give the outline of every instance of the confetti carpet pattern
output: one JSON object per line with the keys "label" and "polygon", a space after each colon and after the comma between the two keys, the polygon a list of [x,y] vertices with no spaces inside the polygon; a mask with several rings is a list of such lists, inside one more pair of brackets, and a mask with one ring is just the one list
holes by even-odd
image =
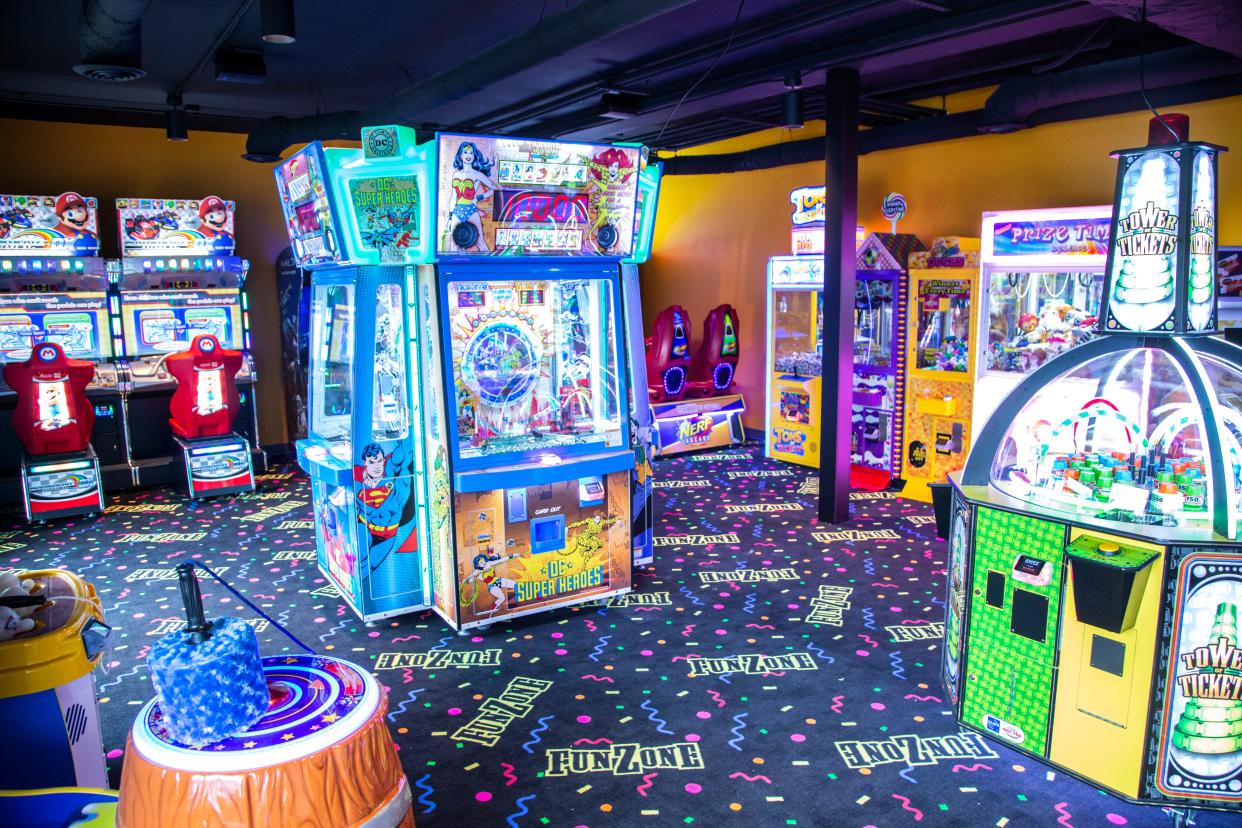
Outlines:
{"label": "confetti carpet pattern", "polygon": [[[312,647],[369,668],[390,691],[390,723],[413,792],[419,828],[472,824],[492,826],[730,825],[863,826],[950,825],[1112,826],[1169,824],[1161,810],[1130,805],[993,742],[959,734],[938,682],[947,544],[935,539],[931,509],[880,493],[854,493],[852,523],[828,527],[814,522],[815,481],[806,470],[766,460],[758,447],[662,460],[656,468],[660,503],[655,567],[635,577],[635,592],[606,606],[590,605],[495,625],[483,633],[458,636],[429,612],[367,626],[350,614],[316,569],[307,479],[287,466],[261,477],[259,492],[191,506],[166,489],[113,497],[104,518],[29,529],[11,512],[0,538],[0,566],[70,568],[96,585],[114,633],[106,671],[97,673],[110,773],[117,784],[128,728],[152,690],[144,659],[156,637],[182,623],[174,566],[188,554],[202,559]],[[251,616],[217,584],[201,581],[208,615]],[[279,631],[260,620],[255,625],[265,655],[292,649]],[[1237,824],[1227,815],[1201,813],[1197,826]]]}

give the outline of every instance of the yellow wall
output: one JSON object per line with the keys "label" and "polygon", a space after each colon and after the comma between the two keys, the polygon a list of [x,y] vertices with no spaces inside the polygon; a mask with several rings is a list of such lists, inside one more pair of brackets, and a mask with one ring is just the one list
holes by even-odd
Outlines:
{"label": "yellow wall", "polygon": [[[879,207],[886,192],[903,192],[910,209],[898,229],[917,234],[928,244],[934,235],[979,235],[982,211],[1073,206],[1111,203],[1116,165],[1107,155],[1111,150],[1145,144],[1148,114],[1135,113],[1049,125],[1001,136],[979,136],[869,154],[859,160],[859,221],[870,230],[888,229]],[[696,338],[708,310],[723,301],[735,305],[741,317],[743,341],[737,382],[748,403],[746,422],[752,428],[763,428],[764,383],[765,265],[769,256],[789,253],[789,191],[797,186],[824,181],[822,161],[753,172],[704,176],[667,176],[663,181],[651,261],[641,269],[644,315],[648,331],[659,309],[678,302],[691,314]],[[1242,96],[1176,108],[1190,115],[1192,138],[1228,145],[1242,116]],[[1242,244],[1242,159],[1232,153],[1221,157],[1219,237],[1222,244]],[[772,131],[695,149],[694,154],[735,151],[765,144],[823,134],[822,124],[810,124],[804,132]]]}
{"label": "yellow wall", "polygon": [[5,159],[0,179],[0,192],[18,194],[58,194],[70,189],[100,199],[100,239],[106,256],[117,256],[117,226],[112,200],[119,196],[195,198],[211,194],[237,201],[237,253],[251,261],[248,282],[253,348],[260,379],[257,396],[261,441],[266,444],[286,442],[286,432],[280,357],[279,317],[275,280],[275,259],[288,242],[277,197],[271,165],[243,161],[244,135],[191,131],[188,143],[167,142],[163,130],[0,119],[0,158]]}

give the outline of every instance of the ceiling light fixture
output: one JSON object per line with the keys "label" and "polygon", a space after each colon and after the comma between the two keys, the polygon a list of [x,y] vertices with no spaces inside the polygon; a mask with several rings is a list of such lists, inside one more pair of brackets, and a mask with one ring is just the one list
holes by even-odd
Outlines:
{"label": "ceiling light fixture", "polygon": [[798,129],[804,127],[803,106],[803,96],[801,91],[802,81],[799,71],[793,71],[785,76],[784,83],[786,90],[782,97],[781,127],[788,129]]}
{"label": "ceiling light fixture", "polygon": [[282,45],[292,44],[296,40],[294,6],[294,0],[261,0],[261,36],[265,42]]}

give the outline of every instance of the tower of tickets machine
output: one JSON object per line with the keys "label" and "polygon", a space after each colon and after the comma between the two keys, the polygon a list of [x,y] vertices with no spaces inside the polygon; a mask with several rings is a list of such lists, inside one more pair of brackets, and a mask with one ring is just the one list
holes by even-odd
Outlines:
{"label": "tower of tickets machine", "polygon": [[[313,143],[278,166],[277,180],[296,258],[312,270],[310,436],[298,444],[298,459],[312,476],[320,565],[363,618],[379,617],[431,606],[458,630],[629,591],[635,547],[631,529],[641,452],[632,435],[622,262],[633,260],[643,221],[638,199],[647,158],[644,148],[452,134],[417,145],[412,129],[376,126],[363,131],[361,150],[333,149]],[[643,200],[654,212],[654,192]]]}

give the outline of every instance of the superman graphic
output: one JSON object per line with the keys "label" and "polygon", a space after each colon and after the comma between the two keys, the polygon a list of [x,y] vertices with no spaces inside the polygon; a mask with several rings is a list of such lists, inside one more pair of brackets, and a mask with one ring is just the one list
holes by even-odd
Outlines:
{"label": "superman graphic", "polygon": [[369,443],[362,451],[362,464],[354,467],[355,481],[359,483],[357,498],[357,508],[359,520],[371,534],[370,568],[372,573],[379,569],[393,552],[408,552],[418,549],[414,518],[417,504],[411,490],[413,456],[404,444],[398,443],[390,454],[386,454],[378,443]]}

